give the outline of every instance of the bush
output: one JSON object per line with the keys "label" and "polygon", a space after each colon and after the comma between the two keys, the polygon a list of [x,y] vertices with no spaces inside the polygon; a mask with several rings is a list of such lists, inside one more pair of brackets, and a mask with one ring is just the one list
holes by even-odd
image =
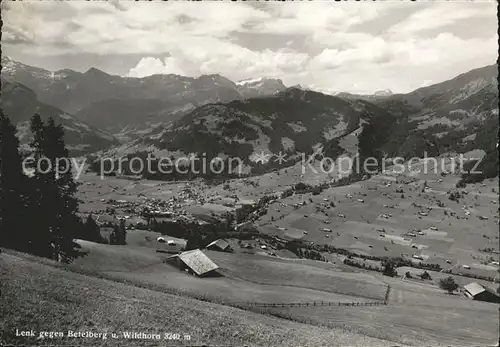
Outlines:
{"label": "bush", "polygon": [[[452,192],[451,192],[449,196],[449,200],[454,201],[456,201],[458,204],[460,197],[461,197],[459,192],[458,191],[454,191]],[[458,182],[457,185],[458,187]]]}
{"label": "bush", "polygon": [[431,276],[430,275],[427,271],[424,271],[423,273],[419,275],[422,280],[432,280]]}
{"label": "bush", "polygon": [[458,285],[453,278],[453,277],[450,276],[439,280],[439,287],[444,290],[448,291],[449,294],[451,294],[458,289],[459,286]]}
{"label": "bush", "polygon": [[397,274],[393,263],[391,262],[387,262],[384,264],[383,271],[383,275],[391,277],[395,277]]}

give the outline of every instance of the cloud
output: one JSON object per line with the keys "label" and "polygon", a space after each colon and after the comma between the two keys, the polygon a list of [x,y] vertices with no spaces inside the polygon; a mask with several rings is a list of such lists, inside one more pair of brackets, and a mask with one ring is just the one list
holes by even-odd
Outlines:
{"label": "cloud", "polygon": [[[199,37],[224,38],[232,31],[241,30],[247,21],[264,20],[270,15],[250,6],[237,3],[220,3],[215,4],[198,2],[148,3],[122,3],[116,7],[114,3],[102,2],[42,2],[36,3],[32,2],[16,5],[2,6],[7,12],[4,16],[4,30],[9,31],[15,28],[21,28],[30,33],[32,40],[39,43],[38,54],[67,53],[63,50],[54,50],[53,43],[60,41],[68,41],[87,53],[120,53],[124,54],[141,52],[152,53],[164,52],[178,45],[185,38]],[[56,18],[52,15],[53,11],[61,14]],[[190,20],[178,20],[183,17]]]}
{"label": "cloud", "polygon": [[341,50],[333,48],[326,48],[318,55],[311,60],[310,68],[315,69],[322,69],[335,68],[345,64],[360,63],[382,63],[392,58],[393,51],[391,45],[382,39],[377,37],[371,37],[371,39],[362,40],[359,44],[354,47]]}
{"label": "cloud", "polygon": [[150,57],[144,58],[133,68],[129,71],[128,75],[136,77],[162,73],[174,73],[189,76],[196,76],[204,74],[220,74],[232,79],[237,80],[259,76],[273,77],[295,72],[305,68],[310,56],[306,54],[284,49],[279,51],[265,50],[256,52],[231,43],[210,40],[206,42],[198,42],[198,45],[194,44],[183,45],[170,52],[170,57],[163,61]]}
{"label": "cloud", "polygon": [[466,20],[495,17],[495,3],[464,2],[428,3],[377,2],[373,3],[343,2],[339,3],[317,2],[255,3],[231,2],[46,2],[2,2],[3,18],[3,50],[14,58],[45,62],[52,56],[57,56],[57,61],[68,61],[67,57],[80,54],[100,57],[103,66],[110,66],[117,56],[134,57],[134,63],[120,68],[120,75],[145,76],[153,74],[177,74],[189,76],[218,73],[234,80],[264,76],[281,78],[288,84],[310,85],[327,90],[370,92],[389,88],[398,93],[421,87],[425,80],[438,81],[480,66],[493,63],[497,56],[496,29],[491,20],[486,21],[491,27],[491,36],[482,27],[479,34],[475,35],[476,29],[471,27],[466,38],[458,34]]}
{"label": "cloud", "polygon": [[306,33],[311,34],[319,30],[340,31],[345,31],[351,26],[365,21],[370,20],[394,7],[393,3],[386,3],[382,6],[369,6],[352,3],[333,4],[326,2],[291,2],[284,5],[269,4],[268,8],[273,15],[271,20],[263,21],[254,26],[252,30],[265,33],[298,34],[302,34]]}
{"label": "cloud", "polygon": [[172,57],[164,58],[163,62],[161,59],[152,57],[145,57],[140,60],[136,67],[130,69],[128,76],[131,77],[143,77],[152,75],[157,74],[173,74],[185,76],[188,76],[188,73],[181,68],[179,62],[176,58]]}
{"label": "cloud", "polygon": [[403,21],[391,27],[388,31],[391,33],[400,37],[406,37],[417,34],[420,32],[439,28],[447,26],[451,24],[463,25],[465,21],[475,17],[488,17],[490,13],[494,13],[496,6],[494,2],[445,2],[443,3],[438,3],[434,6],[423,9],[414,13],[409,17]]}
{"label": "cloud", "polygon": [[450,33],[442,33],[435,37],[426,39],[388,42],[376,37],[371,44],[365,44],[343,50],[327,48],[311,60],[308,67],[310,74],[310,79],[314,80],[316,89],[333,90],[341,91],[348,90],[361,93],[372,93],[378,90],[389,89],[399,92],[408,92],[420,87],[429,80],[437,82],[452,78],[473,68],[493,64],[498,48],[496,37],[484,39],[463,40]]}

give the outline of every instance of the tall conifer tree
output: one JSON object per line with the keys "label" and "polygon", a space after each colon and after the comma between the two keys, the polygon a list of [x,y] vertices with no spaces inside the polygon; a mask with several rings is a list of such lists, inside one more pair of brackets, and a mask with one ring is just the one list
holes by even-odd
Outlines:
{"label": "tall conifer tree", "polygon": [[46,257],[53,257],[53,247],[52,242],[53,237],[50,225],[50,220],[53,213],[53,206],[49,203],[55,199],[49,197],[53,194],[53,187],[51,187],[48,172],[49,166],[44,154],[45,137],[44,136],[44,124],[39,114],[35,114],[31,119],[30,126],[33,138],[30,144],[33,161],[31,168],[33,171],[33,175],[29,181],[28,188],[30,192],[29,207],[31,217],[28,221],[30,252],[34,254]]}
{"label": "tall conifer tree", "polygon": [[64,258],[71,257],[73,252],[73,239],[76,235],[76,231],[81,227],[76,213],[78,208],[78,202],[75,196],[77,186],[73,178],[70,160],[64,141],[64,132],[61,125],[56,125],[51,117],[45,126],[40,116],[36,114],[31,121],[31,128],[33,135],[33,140],[31,144],[36,165],[31,187],[33,192],[32,206],[33,214],[33,227],[36,231],[33,242],[35,246],[34,253],[45,256],[55,258],[63,257]]}
{"label": "tall conifer tree", "polygon": [[25,221],[24,212],[25,214],[24,205],[25,196],[23,190],[25,177],[22,167],[22,160],[19,151],[19,141],[16,135],[16,129],[7,116],[6,117],[0,109],[0,245],[6,246],[18,249],[23,249],[23,234],[25,230],[23,223]]}
{"label": "tall conifer tree", "polygon": [[44,152],[51,164],[50,180],[54,193],[53,198],[54,214],[53,212],[51,224],[55,240],[56,252],[67,256],[71,254],[73,250],[73,239],[76,235],[75,231],[78,229],[78,218],[76,214],[78,209],[78,202],[75,196],[77,187],[72,174],[71,165],[69,154],[64,142],[64,131],[61,124],[56,125],[53,119],[49,118],[47,124],[44,128]]}

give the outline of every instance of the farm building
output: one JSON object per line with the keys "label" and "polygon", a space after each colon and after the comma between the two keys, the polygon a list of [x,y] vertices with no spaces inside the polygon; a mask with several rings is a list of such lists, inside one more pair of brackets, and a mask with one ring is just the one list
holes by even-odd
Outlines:
{"label": "farm building", "polygon": [[244,232],[248,233],[257,234],[259,233],[259,229],[257,226],[250,222],[243,222],[245,223],[241,223],[235,226],[235,231],[240,232]]}
{"label": "farm building", "polygon": [[178,267],[182,270],[186,270],[200,277],[204,277],[216,275],[216,271],[219,267],[207,256],[199,249],[183,252],[169,257],[165,259],[165,262],[172,264]]}
{"label": "farm building", "polygon": [[464,286],[464,291],[466,296],[474,300],[491,302],[496,303],[500,303],[500,298],[498,295],[488,288],[486,288],[475,282],[469,284]]}
{"label": "farm building", "polygon": [[230,252],[231,250],[231,248],[228,242],[222,239],[218,239],[218,240],[212,242],[205,247],[206,249],[211,250],[225,252]]}

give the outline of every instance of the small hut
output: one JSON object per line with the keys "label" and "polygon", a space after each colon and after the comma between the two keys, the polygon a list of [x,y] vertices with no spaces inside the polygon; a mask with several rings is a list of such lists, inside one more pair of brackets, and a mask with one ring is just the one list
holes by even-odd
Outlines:
{"label": "small hut", "polygon": [[178,267],[182,270],[185,270],[199,277],[205,277],[214,276],[218,275],[216,271],[219,267],[206,255],[199,249],[183,252],[169,257],[165,259],[165,262],[174,265]]}
{"label": "small hut", "polygon": [[219,239],[212,242],[205,247],[207,250],[211,250],[223,252],[230,252],[231,250],[230,244],[225,240],[221,239]]}

